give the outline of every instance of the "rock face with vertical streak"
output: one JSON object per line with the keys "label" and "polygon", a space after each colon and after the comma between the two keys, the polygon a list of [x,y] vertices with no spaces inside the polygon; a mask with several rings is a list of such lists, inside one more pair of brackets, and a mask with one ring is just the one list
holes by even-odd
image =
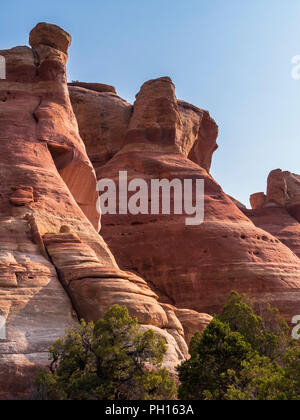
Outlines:
{"label": "rock face with vertical streak", "polygon": [[48,363],[48,349],[55,339],[64,334],[64,330],[78,324],[78,317],[96,320],[113,304],[126,304],[132,314],[137,316],[144,328],[154,327],[169,343],[167,360],[170,368],[188,356],[183,329],[179,321],[176,326],[170,325],[168,314],[158,302],[158,297],[140,277],[120,270],[109,248],[99,234],[100,218],[96,208],[97,197],[95,172],[78,131],[77,122],[71,105],[66,78],[67,51],[71,41],[70,35],[57,26],[43,23],[36,26],[30,34],[30,47],[18,47],[0,52],[6,58],[7,80],[0,80],[0,316],[6,320],[6,337],[0,341],[0,398],[27,398],[32,391],[32,379],[38,369]]}
{"label": "rock face with vertical streak", "polygon": [[287,171],[284,172],[279,169],[271,172],[268,178],[267,194],[261,193],[253,194],[250,199],[252,210],[244,210],[244,212],[254,223],[257,226],[272,234],[288,247],[300,258],[300,176]]}
{"label": "rock face with vertical streak", "polygon": [[[119,171],[127,171],[129,181],[137,178],[145,180],[150,188],[151,179],[205,179],[205,214],[204,223],[198,226],[186,226],[185,217],[172,213],[168,215],[105,215],[102,219],[102,235],[108,242],[118,262],[122,268],[136,273],[145,279],[165,303],[180,309],[212,314],[220,310],[232,290],[248,293],[257,305],[264,301],[268,301],[280,309],[283,315],[288,319],[297,312],[300,302],[300,260],[291,250],[271,234],[257,227],[243,212],[245,208],[225,194],[209,173],[212,156],[217,147],[218,127],[208,113],[176,98],[174,85],[168,77],[145,82],[137,96],[125,137],[123,128],[117,143],[119,150],[105,163],[96,167],[97,178],[109,178],[114,180],[119,188]],[[86,122],[81,124],[85,106],[82,101],[80,110],[75,106],[80,132],[89,132]],[[204,315],[179,317],[191,337],[188,329]],[[100,133],[97,140],[100,157],[102,156],[102,139]],[[97,144],[93,149],[93,159],[97,160]],[[70,90],[72,103],[77,95]],[[98,113],[98,123],[102,119]],[[171,190],[172,201],[175,196]]]}

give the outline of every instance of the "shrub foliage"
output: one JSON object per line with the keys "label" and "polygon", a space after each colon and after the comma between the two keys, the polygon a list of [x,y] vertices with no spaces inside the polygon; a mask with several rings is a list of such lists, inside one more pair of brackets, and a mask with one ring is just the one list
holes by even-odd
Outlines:
{"label": "shrub foliage", "polygon": [[300,348],[298,342],[291,339],[288,325],[280,316],[277,310],[265,305],[260,316],[256,314],[250,301],[245,297],[233,292],[227,304],[220,315],[216,316],[208,327],[202,334],[196,333],[192,340],[190,347],[191,359],[183,363],[178,369],[179,376],[181,383],[179,390],[179,398],[186,400],[300,400]]}
{"label": "shrub foliage", "polygon": [[175,384],[166,370],[161,368],[166,349],[164,341],[151,330],[141,332],[137,319],[130,317],[127,308],[116,305],[109,309],[103,318],[95,324],[82,321],[79,327],[67,332],[63,338],[57,340],[50,350],[50,366],[49,371],[43,371],[37,377],[35,383],[38,392],[42,399],[55,400],[139,400],[162,399],[173,399],[176,394]]}

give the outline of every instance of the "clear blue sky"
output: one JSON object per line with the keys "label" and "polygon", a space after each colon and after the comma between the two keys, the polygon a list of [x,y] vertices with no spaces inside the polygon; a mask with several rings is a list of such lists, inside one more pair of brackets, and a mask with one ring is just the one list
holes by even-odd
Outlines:
{"label": "clear blue sky", "polygon": [[299,161],[300,149],[300,81],[291,79],[292,56],[300,54],[300,0],[88,0],[84,1],[54,0],[49,1],[33,0],[15,0],[1,3],[0,28],[0,49],[27,44],[29,30],[40,20],[58,24],[71,33],[73,40],[68,68],[69,79],[105,83],[116,86],[119,94],[132,102],[142,83],[148,79],[167,75],[171,76],[177,88],[178,97],[210,111],[220,127],[219,148],[214,157],[212,173],[224,190],[247,204],[251,193],[265,190],[267,176],[270,170],[280,168],[300,173]]}

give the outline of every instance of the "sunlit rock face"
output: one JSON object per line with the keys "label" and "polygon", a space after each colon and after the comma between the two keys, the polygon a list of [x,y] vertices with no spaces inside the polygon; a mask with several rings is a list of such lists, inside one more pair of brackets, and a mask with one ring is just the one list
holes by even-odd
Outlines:
{"label": "sunlit rock face", "polygon": [[[168,343],[167,364],[172,368],[187,356],[187,348],[184,338],[184,331],[172,308],[167,311],[158,302],[158,297],[140,277],[120,270],[109,248],[99,234],[100,218],[97,208],[96,175],[78,131],[78,125],[71,105],[66,78],[67,51],[72,37],[57,26],[43,23],[36,26],[30,34],[30,47],[18,47],[0,52],[6,59],[7,78],[0,81],[0,316],[5,319],[6,326],[5,337],[0,340],[0,398],[28,398],[32,391],[33,377],[39,368],[48,364],[48,349],[55,339],[64,334],[65,329],[76,325],[79,317],[95,321],[113,304],[123,304],[127,306],[131,314],[137,316],[144,328],[155,327]],[[124,120],[127,114],[125,102]],[[177,319],[176,324],[168,320]]]}
{"label": "sunlit rock face", "polygon": [[[259,222],[260,214],[251,214],[240,203],[226,195],[209,173],[213,154],[217,147],[218,127],[208,112],[177,99],[172,81],[166,77],[145,82],[133,106],[118,96],[114,88],[103,84],[74,82],[68,86],[66,78],[66,65],[71,36],[56,25],[40,23],[30,33],[30,47],[19,47],[0,51],[0,55],[5,57],[7,78],[0,81],[0,316],[6,327],[0,338],[0,398],[28,398],[32,392],[32,380],[36,372],[48,363],[48,346],[68,328],[78,324],[78,318],[97,321],[112,304],[126,305],[131,315],[136,316],[144,329],[153,328],[167,343],[165,366],[172,369],[188,356],[187,345],[195,331],[202,331],[224,304],[232,289],[248,293],[257,305],[266,300],[278,307],[287,319],[298,312],[300,300],[300,271],[299,248],[295,233],[299,218],[299,176],[276,171],[270,178],[267,195],[254,198],[256,211],[284,212],[284,235],[277,233],[280,228],[279,216],[269,229],[267,218]],[[96,205],[98,194],[96,190],[97,179],[108,178],[115,181],[119,189],[119,171],[127,171],[128,180],[140,178],[150,185],[152,179],[205,180],[204,223],[192,226],[186,224],[186,215],[171,214],[167,215],[105,215],[102,219],[103,228],[100,233],[100,217]]]}
{"label": "sunlit rock face", "polygon": [[287,171],[284,172],[279,169],[271,172],[268,178],[267,194],[262,193],[252,194],[250,201],[252,206],[252,210],[245,210],[244,212],[254,223],[257,226],[272,234],[293,251],[300,258],[300,176]]}
{"label": "sunlit rock face", "polygon": [[[117,137],[116,143],[109,146],[111,159],[103,160],[103,148],[107,146],[108,134],[115,125],[108,125],[103,141],[100,129],[92,149],[87,148],[95,164],[97,179],[110,178],[119,186],[119,171],[127,171],[129,181],[136,178],[146,180],[150,188],[151,179],[205,179],[205,214],[204,223],[198,226],[186,226],[185,216],[175,214],[167,215],[106,215],[102,217],[102,234],[109,244],[120,266],[124,269],[132,271],[143,277],[164,302],[180,309],[212,314],[220,311],[230,292],[236,290],[249,294],[259,307],[260,303],[267,301],[280,308],[283,315],[289,320],[299,309],[300,299],[300,259],[276,237],[264,230],[260,229],[243,213],[245,207],[225,194],[209,173],[212,156],[217,147],[218,127],[208,113],[176,98],[174,85],[168,77],[145,82],[136,98],[129,124],[125,118],[119,136],[110,136],[111,143]],[[88,98],[85,106],[83,95],[79,108],[76,104],[79,92],[71,89],[71,96],[80,131],[84,133],[84,138],[89,138],[89,127],[83,116],[89,107],[99,110],[104,100],[104,94],[85,93],[88,97],[93,95],[93,102]],[[105,96],[105,100],[115,104],[116,98]],[[118,98],[118,111],[121,116],[122,100]],[[101,114],[97,111],[97,125],[101,126]],[[95,122],[90,121],[94,131]],[[104,122],[110,121],[105,115]]]}

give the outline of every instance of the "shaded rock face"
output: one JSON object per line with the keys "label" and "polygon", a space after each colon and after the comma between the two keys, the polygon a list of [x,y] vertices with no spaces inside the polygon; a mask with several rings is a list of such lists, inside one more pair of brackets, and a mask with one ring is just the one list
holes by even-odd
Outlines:
{"label": "shaded rock face", "polygon": [[268,232],[278,239],[284,244],[288,247],[300,258],[300,223],[293,217],[290,214],[284,207],[265,207],[265,208],[253,210],[249,210],[245,209],[244,212],[253,222],[256,226]]}
{"label": "shaded rock face", "polygon": [[261,193],[253,194],[250,199],[252,210],[245,210],[244,212],[254,223],[257,226],[272,234],[293,251],[300,258],[300,176],[287,171],[285,172],[279,169],[271,172],[268,178],[267,194]]}
{"label": "shaded rock face", "polygon": [[101,92],[92,84],[93,89],[87,84],[77,83],[69,85],[70,96],[73,108],[77,118],[80,129],[80,134],[85,144],[87,152],[96,171],[100,168],[116,154],[120,149],[123,143],[131,117],[132,111],[132,105],[119,97],[115,93],[102,90]]}
{"label": "shaded rock face", "polygon": [[140,277],[120,270],[110,250],[98,232],[100,218],[96,208],[96,176],[79,133],[77,122],[72,109],[66,78],[67,49],[71,41],[71,36],[57,26],[44,23],[34,28],[30,35],[31,47],[18,47],[0,52],[6,59],[8,79],[0,81],[0,316],[6,320],[6,337],[0,340],[0,398],[24,398],[30,395],[33,376],[41,366],[48,364],[48,349],[55,339],[64,334],[64,330],[77,324],[79,316],[89,320],[96,320],[113,304],[126,304],[131,314],[136,315],[144,328],[155,327],[168,343],[167,363],[171,368],[187,356],[187,347],[184,338],[184,330],[173,309],[166,310],[158,302],[158,297]]}
{"label": "shaded rock face", "polygon": [[[300,298],[300,260],[292,251],[271,234],[259,228],[242,212],[244,208],[241,204],[237,206],[233,200],[225,194],[209,173],[212,155],[217,146],[216,142],[218,128],[208,113],[176,99],[174,85],[168,77],[146,82],[137,96],[126,134],[117,139],[119,151],[106,163],[96,167],[97,178],[111,178],[118,185],[120,171],[127,171],[129,180],[137,178],[145,180],[149,185],[152,179],[205,179],[205,222],[199,226],[185,226],[185,217],[174,214],[168,215],[106,215],[102,217],[102,234],[107,241],[121,267],[134,272],[143,277],[164,302],[177,308],[202,313],[214,314],[222,308],[232,290],[247,293],[259,307],[260,303],[267,301],[279,308],[287,319],[299,312]],[[100,134],[93,150],[92,160],[97,161],[97,147],[102,162],[102,141]],[[88,131],[88,124],[81,124],[85,103],[79,113],[75,108],[80,131]],[[181,319],[188,331],[194,320]],[[76,96],[71,89],[71,97]],[[103,99],[97,99],[97,104]],[[101,120],[99,113],[97,121]]]}

